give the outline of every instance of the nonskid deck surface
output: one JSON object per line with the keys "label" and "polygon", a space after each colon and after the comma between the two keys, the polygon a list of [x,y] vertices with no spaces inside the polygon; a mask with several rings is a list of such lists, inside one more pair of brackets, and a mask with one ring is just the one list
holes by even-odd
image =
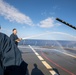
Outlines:
{"label": "nonskid deck surface", "polygon": [[44,48],[37,46],[33,46],[27,45],[29,46],[19,46],[20,51],[22,52],[22,56],[24,60],[24,61],[28,63],[28,68],[27,75],[76,75],[76,58],[75,54],[73,55],[74,54],[68,51],[55,49],[45,48]]}

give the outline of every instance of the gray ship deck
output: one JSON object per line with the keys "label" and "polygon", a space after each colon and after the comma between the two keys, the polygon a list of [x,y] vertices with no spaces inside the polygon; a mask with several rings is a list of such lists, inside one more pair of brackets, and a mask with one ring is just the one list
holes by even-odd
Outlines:
{"label": "gray ship deck", "polygon": [[24,60],[24,61],[28,63],[28,68],[27,75],[76,75],[76,55],[68,51],[64,50],[65,51],[61,50],[62,51],[55,49],[43,48],[36,46],[32,46],[28,45],[30,46],[19,46],[20,51],[22,52],[22,56]]}

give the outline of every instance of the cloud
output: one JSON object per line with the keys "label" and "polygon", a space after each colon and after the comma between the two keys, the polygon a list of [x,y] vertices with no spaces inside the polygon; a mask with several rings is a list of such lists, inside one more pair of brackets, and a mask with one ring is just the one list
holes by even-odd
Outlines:
{"label": "cloud", "polygon": [[25,29],[27,27],[24,26],[21,28]]}
{"label": "cloud", "polygon": [[13,21],[14,23],[14,21],[21,24],[33,25],[33,23],[31,19],[27,16],[19,11],[14,7],[10,5],[2,0],[0,0],[0,15],[4,16],[4,18],[9,20],[11,23]]}
{"label": "cloud", "polygon": [[47,14],[46,10],[40,14],[43,16],[46,16]]}
{"label": "cloud", "polygon": [[0,29],[7,32],[11,32],[12,31],[4,28],[2,28]]}
{"label": "cloud", "polygon": [[[31,19],[30,17],[25,14],[24,14],[19,11],[14,7],[2,0],[0,0],[0,15],[3,16],[5,16],[3,17],[11,22],[16,22],[22,24],[28,25],[32,26],[35,25]],[[59,23],[56,23],[54,18],[53,17],[49,17],[41,21],[37,24],[38,26],[43,28],[47,28],[60,25]],[[42,15],[46,15],[46,10],[43,14],[42,12]],[[25,28],[24,26],[23,28]]]}
{"label": "cloud", "polygon": [[52,15],[55,15],[55,12],[51,12],[48,14]]}
{"label": "cloud", "polygon": [[55,22],[55,21],[54,17],[48,17],[47,19],[40,21],[41,22],[37,25],[43,28],[50,28],[56,26],[60,26],[61,24]]}
{"label": "cloud", "polygon": [[57,5],[55,5],[54,7],[53,5],[53,10],[59,10],[61,8]]}

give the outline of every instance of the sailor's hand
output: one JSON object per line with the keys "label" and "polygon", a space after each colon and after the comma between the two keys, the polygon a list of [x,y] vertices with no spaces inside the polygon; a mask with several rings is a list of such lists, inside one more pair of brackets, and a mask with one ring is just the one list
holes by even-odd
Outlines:
{"label": "sailor's hand", "polygon": [[22,39],[23,38],[19,38],[20,42]]}

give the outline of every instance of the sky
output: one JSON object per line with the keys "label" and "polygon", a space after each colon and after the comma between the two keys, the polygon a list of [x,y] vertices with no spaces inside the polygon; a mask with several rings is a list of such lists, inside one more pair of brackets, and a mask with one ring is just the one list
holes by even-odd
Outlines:
{"label": "sky", "polygon": [[8,35],[9,37],[11,33],[12,35],[12,29],[15,28],[17,29],[18,33],[18,37],[32,39],[39,39],[56,40],[76,40],[76,31],[73,29],[57,21],[56,18],[59,18],[65,21],[74,26],[76,26],[76,0],[0,0],[0,24],[2,28],[0,31]]}

